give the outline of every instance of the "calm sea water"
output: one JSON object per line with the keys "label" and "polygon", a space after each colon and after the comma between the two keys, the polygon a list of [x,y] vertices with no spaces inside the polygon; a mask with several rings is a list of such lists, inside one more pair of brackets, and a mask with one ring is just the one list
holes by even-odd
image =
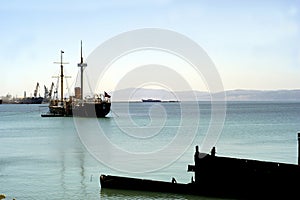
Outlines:
{"label": "calm sea water", "polygon": [[[108,167],[107,163],[98,161],[94,155],[90,154],[79,138],[76,123],[72,118],[42,118],[41,113],[48,111],[46,105],[22,105],[4,104],[0,105],[0,193],[6,194],[7,199],[102,199],[199,199],[199,197],[183,195],[101,189],[99,178],[100,174],[106,174],[139,177],[167,181],[171,181],[172,176],[176,178],[177,182],[189,183],[193,174],[187,172],[187,164],[193,164],[194,145],[200,145],[208,129],[211,118],[211,106],[209,102],[199,102],[200,120],[198,125],[194,123],[198,112],[191,108],[184,116],[186,119],[183,124],[181,103],[130,103],[127,110],[124,103],[113,103],[111,112],[106,119],[97,119],[107,138],[116,146],[129,152],[144,152],[147,159],[147,152],[152,152],[156,149],[162,149],[176,136],[178,128],[184,128],[187,135],[196,130],[195,138],[182,155],[177,155],[169,165],[157,168],[151,172],[132,173],[125,170],[121,171]],[[216,142],[217,155],[263,160],[297,164],[297,134],[300,130],[300,103],[294,102],[228,102],[225,123],[220,136]],[[117,163],[141,163],[129,157],[121,157]],[[114,160],[114,153],[107,149],[102,149],[103,153],[109,153]],[[174,154],[177,154],[177,147],[174,147]],[[159,155],[164,159],[169,159],[164,155]],[[87,133],[91,127],[86,126]]]}

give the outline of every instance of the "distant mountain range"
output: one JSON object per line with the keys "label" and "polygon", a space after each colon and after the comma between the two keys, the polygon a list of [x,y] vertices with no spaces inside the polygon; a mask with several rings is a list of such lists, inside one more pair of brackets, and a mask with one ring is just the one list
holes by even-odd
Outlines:
{"label": "distant mountain range", "polygon": [[[202,101],[211,101],[211,95],[209,92],[197,91],[178,91],[170,92],[166,90],[160,89],[143,89],[145,88],[137,89],[129,88],[127,89],[118,90],[111,92],[113,101],[141,101],[141,99],[159,99],[163,101],[177,100],[182,101],[195,101],[193,100]],[[300,101],[300,89],[290,90],[243,90],[240,89],[236,90],[231,90],[225,91],[226,95],[226,100],[229,101]]]}

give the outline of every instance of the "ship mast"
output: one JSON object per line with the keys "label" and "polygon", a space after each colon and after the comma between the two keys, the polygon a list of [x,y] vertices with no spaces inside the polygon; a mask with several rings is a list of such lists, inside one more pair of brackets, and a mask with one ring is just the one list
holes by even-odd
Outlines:
{"label": "ship mast", "polygon": [[83,71],[85,66],[86,68],[87,64],[88,63],[83,63],[82,47],[82,39],[81,41],[81,59],[79,64],[78,62],[78,67],[80,67],[80,78],[81,76],[80,80],[81,86],[80,91],[80,95],[82,101],[83,99]]}
{"label": "ship mast", "polygon": [[64,51],[61,50],[61,61],[59,62],[53,62],[56,64],[60,64],[61,68],[60,66],[61,70],[61,75],[60,73],[61,82],[61,103],[63,106],[63,93],[64,95],[63,90],[63,80],[64,76],[63,71],[63,64],[65,64],[69,64],[66,62],[64,63],[63,60],[63,55]]}

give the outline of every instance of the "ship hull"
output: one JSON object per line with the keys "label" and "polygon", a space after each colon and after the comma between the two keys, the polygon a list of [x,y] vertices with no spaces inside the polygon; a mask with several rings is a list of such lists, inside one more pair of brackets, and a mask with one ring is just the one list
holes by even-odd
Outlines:
{"label": "ship hull", "polygon": [[110,102],[102,102],[98,103],[91,103],[73,104],[69,104],[67,103],[63,106],[49,106],[49,112],[40,116],[44,117],[73,117],[71,116],[80,117],[101,118],[102,118],[106,117],[109,112],[110,112],[111,104]]}
{"label": "ship hull", "polygon": [[161,100],[157,99],[142,99],[142,102],[161,102]]}
{"label": "ship hull", "polygon": [[33,98],[26,98],[20,101],[19,103],[22,104],[42,104],[42,103],[44,99],[43,97],[35,97],[37,98],[31,97]]}
{"label": "ship hull", "polygon": [[111,103],[104,102],[102,103],[86,103],[82,105],[79,105],[73,106],[72,110],[72,114],[73,116],[82,117],[94,117],[101,118],[106,117],[106,116],[110,111]]}

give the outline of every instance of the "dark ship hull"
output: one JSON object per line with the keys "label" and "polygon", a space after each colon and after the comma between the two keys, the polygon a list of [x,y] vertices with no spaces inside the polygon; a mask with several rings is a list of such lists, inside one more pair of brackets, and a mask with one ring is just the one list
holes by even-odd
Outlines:
{"label": "dark ship hull", "polygon": [[42,104],[42,103],[44,99],[43,97],[33,97],[31,98],[27,98],[23,99],[18,103],[23,104]]}
{"label": "dark ship hull", "polygon": [[142,99],[142,102],[161,102],[161,100],[157,99]]}
{"label": "dark ship hull", "polygon": [[300,133],[298,133],[299,148],[298,157],[298,165],[294,164],[271,162],[255,160],[215,156],[215,150],[210,154],[199,153],[197,146],[194,157],[195,165],[188,165],[188,171],[195,173],[190,183],[181,184],[174,181],[166,182],[132,178],[104,175],[100,176],[101,189],[104,188],[147,191],[176,193],[192,195],[197,195],[217,198],[250,199],[299,199],[300,195],[297,182],[300,178]]}
{"label": "dark ship hull", "polygon": [[111,103],[107,102],[104,102],[100,103],[86,103],[83,105],[77,105],[73,106],[72,110],[72,114],[73,116],[84,117],[95,117],[99,118],[106,117],[106,116],[110,111]]}
{"label": "dark ship hull", "polygon": [[65,101],[64,106],[52,105],[49,106],[49,112],[45,114],[42,115],[42,117],[73,117],[71,116],[80,117],[88,117],[101,118],[106,117],[106,115],[110,112],[111,104],[110,102],[90,103],[81,103],[83,104],[77,103],[70,103],[66,102]]}

